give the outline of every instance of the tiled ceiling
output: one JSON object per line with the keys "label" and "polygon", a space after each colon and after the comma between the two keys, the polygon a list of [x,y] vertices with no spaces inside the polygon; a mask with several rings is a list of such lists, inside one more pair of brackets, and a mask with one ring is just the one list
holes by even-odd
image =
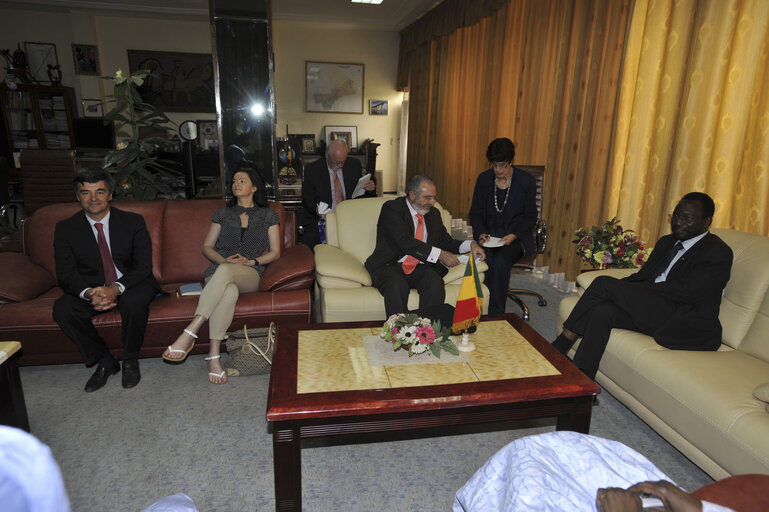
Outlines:
{"label": "tiled ceiling", "polygon": [[[359,26],[363,25],[376,30],[400,30],[414,21],[442,0],[385,0],[379,5],[354,4],[347,0],[272,0],[272,13],[275,20],[311,21],[338,24],[342,26]],[[209,19],[208,0],[1,0],[0,6],[16,8],[41,8],[68,11],[82,10],[103,13],[125,12],[155,17],[173,16],[182,18]]]}

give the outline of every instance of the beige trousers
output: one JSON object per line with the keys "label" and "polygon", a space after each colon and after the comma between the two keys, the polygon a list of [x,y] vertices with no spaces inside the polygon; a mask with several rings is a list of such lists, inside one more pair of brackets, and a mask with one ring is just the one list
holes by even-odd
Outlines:
{"label": "beige trousers", "polygon": [[209,322],[209,337],[213,340],[223,340],[232,321],[237,300],[240,293],[252,292],[259,290],[260,277],[257,271],[253,268],[242,265],[232,264],[220,264],[212,276],[206,278],[206,283],[200,296],[196,314],[207,318]]}

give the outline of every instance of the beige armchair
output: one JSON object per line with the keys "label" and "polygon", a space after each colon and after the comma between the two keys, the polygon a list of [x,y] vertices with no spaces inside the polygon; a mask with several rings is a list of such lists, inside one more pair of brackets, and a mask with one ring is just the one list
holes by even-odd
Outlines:
{"label": "beige armchair", "polygon": [[[376,197],[345,201],[338,206],[336,212],[326,216],[326,233],[327,243],[315,247],[316,278],[314,292],[315,320],[319,322],[385,320],[384,300],[379,291],[372,286],[371,278],[363,264],[375,248],[377,223],[382,204],[391,198]],[[455,305],[465,268],[463,264],[450,269],[444,278],[446,285],[446,303]],[[412,290],[409,297],[409,309],[417,309],[419,301],[416,291]],[[444,224],[450,231],[450,215],[437,204],[435,205],[442,214]],[[477,266],[482,278],[488,266],[483,262]],[[488,298],[490,290],[483,284],[484,297]],[[487,313],[487,298],[483,307],[483,314]]]}

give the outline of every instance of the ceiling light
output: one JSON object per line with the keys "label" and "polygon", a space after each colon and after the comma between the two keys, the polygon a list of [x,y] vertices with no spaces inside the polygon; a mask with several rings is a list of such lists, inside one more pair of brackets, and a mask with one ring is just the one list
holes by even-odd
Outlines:
{"label": "ceiling light", "polygon": [[351,3],[370,4],[375,4],[377,5],[381,4],[383,0],[351,0]]}

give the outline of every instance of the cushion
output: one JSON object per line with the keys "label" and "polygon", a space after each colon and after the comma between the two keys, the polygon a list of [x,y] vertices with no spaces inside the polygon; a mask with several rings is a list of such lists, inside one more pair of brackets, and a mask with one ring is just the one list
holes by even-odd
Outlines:
{"label": "cushion", "polygon": [[758,385],[753,391],[753,396],[759,400],[769,403],[769,382]]}
{"label": "cushion", "polygon": [[0,253],[0,276],[0,298],[11,301],[24,301],[36,298],[41,294],[55,286],[56,282],[52,274],[45,269],[33,263],[24,254],[12,252]]}

